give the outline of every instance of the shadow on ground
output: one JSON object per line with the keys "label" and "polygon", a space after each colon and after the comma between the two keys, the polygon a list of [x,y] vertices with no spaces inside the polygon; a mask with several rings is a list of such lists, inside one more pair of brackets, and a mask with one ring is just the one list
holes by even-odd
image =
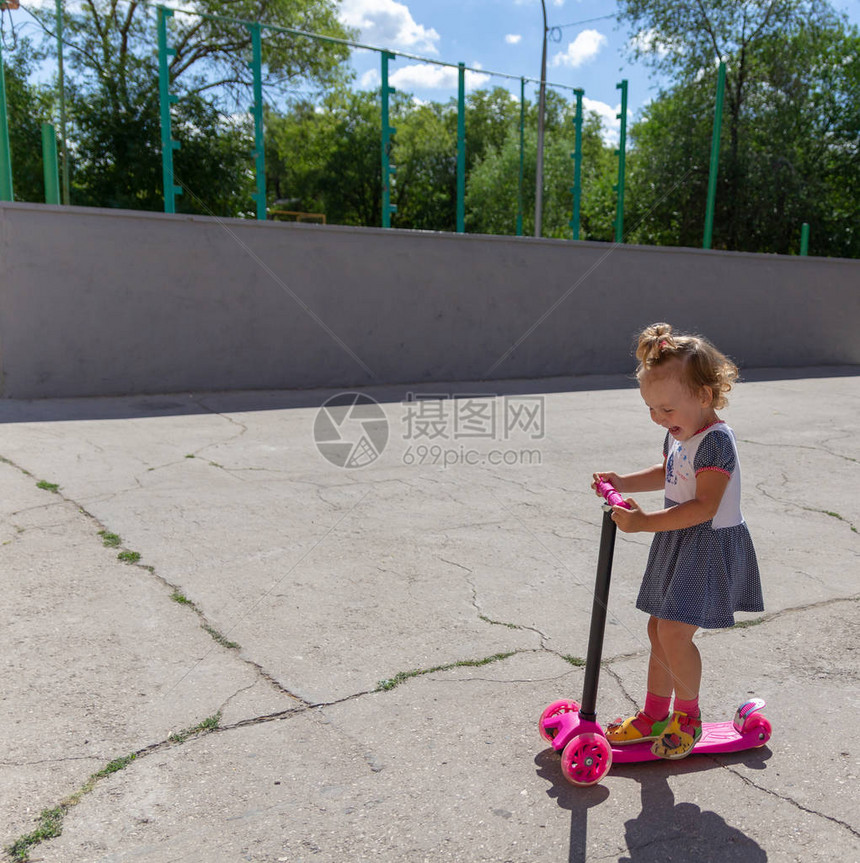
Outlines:
{"label": "shadow on ground", "polygon": [[[718,758],[695,758],[678,765],[653,762],[612,767],[613,775],[640,783],[641,809],[636,817],[625,822],[627,853],[619,856],[618,863],[666,863],[670,861],[694,860],[698,863],[764,863],[768,858],[764,851],[753,839],[729,824],[717,813],[690,802],[677,803],[668,779],[673,775],[724,769],[740,763],[749,769],[763,769],[772,752],[767,747]],[[605,786],[576,787],[566,781],[561,771],[559,754],[548,747],[536,756],[537,776],[552,783],[546,793],[551,798],[556,799],[560,808],[570,811],[570,843],[568,863],[583,863],[592,856],[588,852],[588,821],[602,817],[600,806],[610,798],[610,792]]]}

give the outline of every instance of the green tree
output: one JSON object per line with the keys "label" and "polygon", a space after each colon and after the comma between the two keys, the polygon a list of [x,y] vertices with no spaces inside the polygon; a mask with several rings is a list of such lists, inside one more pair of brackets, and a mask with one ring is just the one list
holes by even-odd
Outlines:
{"label": "green tree", "polygon": [[[500,147],[491,146],[475,166],[469,177],[466,200],[468,230],[481,233],[514,234],[516,226],[520,151],[519,118],[510,128]],[[571,157],[576,142],[570,106],[555,94],[551,94],[548,104],[544,157],[544,204],[543,233],[547,237],[567,238],[571,236],[573,161]],[[583,126],[582,190],[580,216],[580,239],[612,240],[615,199],[612,188],[618,163],[601,139],[602,127],[600,119],[595,113],[588,113]],[[523,233],[530,236],[534,230],[534,219],[537,134],[535,111],[531,105],[528,112],[531,122],[525,134],[523,198]]]}
{"label": "green tree", "polygon": [[649,107],[632,132],[634,148],[630,158],[630,208],[637,213],[636,239],[699,245],[704,217],[707,169],[717,60],[726,62],[727,78],[713,246],[758,251],[789,251],[796,246],[799,223],[812,213],[820,226],[843,235],[835,245],[813,229],[819,255],[850,247],[850,231],[838,229],[826,212],[846,213],[840,188],[856,189],[857,161],[857,75],[856,28],[848,28],[824,0],[744,0],[740,2],[685,3],[678,0],[620,0],[620,16],[631,26],[635,54],[674,78],[675,84]]}
{"label": "green tree", "polygon": [[13,177],[13,196],[18,201],[44,202],[45,196],[42,154],[41,121],[50,121],[52,110],[52,94],[49,88],[33,86],[28,83],[33,71],[32,55],[28,43],[22,42],[11,61],[4,58],[5,85]]}
{"label": "green tree", "polygon": [[281,209],[325,213],[327,221],[338,224],[377,226],[381,224],[381,175],[380,152],[381,118],[378,93],[339,90],[327,95],[319,105],[310,101],[299,103],[287,114],[270,113],[267,122],[267,186],[275,205]]}
{"label": "green tree", "polygon": [[380,151],[381,129],[381,110],[377,93],[360,92],[347,94],[343,99],[343,107],[332,123],[332,139],[318,184],[320,192],[326,203],[326,211],[333,222],[341,224],[377,226],[381,224],[381,166]]}
{"label": "green tree", "polygon": [[860,31],[837,22],[827,27],[805,25],[788,37],[774,37],[761,49],[759,61],[766,71],[765,83],[751,93],[743,136],[749,142],[742,168],[744,183],[740,212],[742,234],[761,250],[789,253],[798,249],[801,222],[808,221],[812,227],[811,253],[860,257],[860,236],[856,216],[860,182]]}
{"label": "green tree", "polygon": [[[836,18],[799,24],[792,31],[761,38],[745,58],[745,81],[742,108],[733,119],[728,104],[723,120],[723,141],[728,127],[734,128],[734,145],[721,147],[715,213],[714,248],[789,253],[798,250],[801,222],[811,222],[814,254],[858,255],[856,220],[851,215],[858,189],[858,101],[860,81],[857,28],[848,28]],[[716,72],[712,66],[695,80],[682,82],[649,105],[630,133],[633,145],[629,159],[627,223],[635,225],[630,238],[638,242],[697,246],[701,244],[705,211]]]}
{"label": "green tree", "polygon": [[[106,94],[100,89],[91,94],[74,93],[69,101],[76,120],[75,152],[78,168],[73,174],[73,204],[159,211],[163,205],[159,113],[145,91],[138,91],[139,103],[113,108],[105,104]],[[251,197],[254,182],[250,172],[253,137],[246,123],[231,122],[197,94],[189,94],[173,106],[172,135],[181,144],[174,156],[175,183],[183,190],[176,200],[176,211],[221,216],[253,215],[254,209]]]}
{"label": "green tree", "polygon": [[[161,206],[161,159],[155,8],[132,0],[89,0],[82,7],[67,9],[64,35],[68,48],[70,107],[79,174],[73,177],[73,203],[157,209]],[[307,29],[339,37],[350,35],[338,21],[336,0],[240,0],[226,4],[217,0],[196,0],[188,9],[202,14],[177,13],[170,21],[169,42],[175,52],[170,59],[171,90],[182,98],[173,109],[174,137],[183,145],[175,159],[176,174],[193,192],[177,200],[179,210],[206,212],[233,198],[224,188],[230,177],[243,197],[248,186],[236,172],[239,151],[251,149],[233,117],[243,114],[251,97],[251,72],[248,67],[251,33],[239,20],[257,20],[272,27]],[[273,100],[300,80],[320,89],[341,80],[345,74],[341,62],[347,53],[345,47],[267,29],[262,42],[266,91]],[[53,12],[46,7],[31,10],[46,32],[45,55],[53,52]],[[230,203],[227,216],[247,205]],[[232,22],[205,16],[231,16]]]}
{"label": "green tree", "polygon": [[[466,198],[466,227],[469,232],[486,234],[513,235],[516,229],[518,201],[520,154],[520,140],[518,128],[515,135],[511,130],[499,148],[491,147],[477,163],[469,176]],[[525,137],[524,158],[523,204],[524,216],[523,221],[524,233],[534,233],[534,197],[536,153],[536,132],[530,130]]]}
{"label": "green tree", "polygon": [[392,223],[398,227],[425,230],[456,231],[457,131],[456,104],[427,103],[416,105],[410,101],[397,105],[396,116],[397,131],[393,156],[398,169],[393,200],[398,209]]}
{"label": "green tree", "polygon": [[618,160],[614,147],[608,145],[604,142],[602,121],[597,113],[587,113],[585,119],[582,135],[583,160],[582,167],[582,191],[580,240],[614,241],[614,234],[617,196],[614,188],[617,182]]}
{"label": "green tree", "polygon": [[[274,198],[291,202],[289,209],[325,212],[327,220],[345,224],[379,225],[381,221],[380,92],[356,94],[345,91],[329,95],[318,104],[309,101],[294,105],[288,113],[269,116],[268,186]],[[455,231],[456,225],[457,147],[457,101],[418,103],[408,94],[396,92],[391,103],[391,122],[397,129],[391,159],[397,169],[391,202],[398,208],[391,221],[394,227],[427,230]],[[466,102],[466,145],[467,189],[474,179],[474,169],[486,155],[513,136],[519,141],[519,108],[507,91],[500,89],[470,93]],[[566,104],[556,98],[549,103],[553,123],[558,127]]]}
{"label": "green tree", "polygon": [[325,212],[326,206],[319,188],[318,180],[324,169],[331,145],[332,111],[319,111],[312,100],[302,100],[292,104],[287,112],[268,111],[265,120],[266,140],[267,189],[271,205],[276,209],[304,212]]}
{"label": "green tree", "polygon": [[[628,242],[656,245],[701,246],[707,193],[714,96],[707,86],[682,86],[650,103],[630,131],[630,147],[627,159],[627,178],[625,221]],[[715,246],[720,247],[722,239],[720,228],[726,223],[727,197],[721,188],[717,201]]]}
{"label": "green tree", "polygon": [[[509,91],[500,87],[496,87],[491,90],[478,90],[468,95],[466,101],[467,170],[486,154],[490,148],[500,149],[510,134],[512,128],[519,127],[520,108],[519,101],[514,99]],[[452,101],[452,109],[456,105]]]}

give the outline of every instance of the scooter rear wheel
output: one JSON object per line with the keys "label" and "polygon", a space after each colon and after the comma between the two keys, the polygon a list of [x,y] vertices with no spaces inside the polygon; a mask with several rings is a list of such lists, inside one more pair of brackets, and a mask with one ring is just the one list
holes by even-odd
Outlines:
{"label": "scooter rear wheel", "polygon": [[612,762],[612,749],[605,737],[593,732],[586,732],[576,736],[565,746],[561,759],[562,772],[567,780],[576,786],[589,786],[598,783],[608,771]]}
{"label": "scooter rear wheel", "polygon": [[539,732],[542,738],[548,742],[552,742],[556,735],[557,729],[544,727],[546,720],[565,713],[572,712],[579,712],[580,707],[577,702],[569,700],[559,700],[552,703],[545,708],[540,717],[539,724]]}

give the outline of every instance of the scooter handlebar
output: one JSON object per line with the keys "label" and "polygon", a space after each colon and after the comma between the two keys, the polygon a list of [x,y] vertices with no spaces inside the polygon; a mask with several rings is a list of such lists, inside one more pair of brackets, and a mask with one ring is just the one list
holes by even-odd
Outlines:
{"label": "scooter handlebar", "polygon": [[616,490],[610,482],[600,479],[595,486],[596,490],[603,496],[607,503],[613,506],[619,506],[627,509],[631,508],[624,500],[623,496]]}

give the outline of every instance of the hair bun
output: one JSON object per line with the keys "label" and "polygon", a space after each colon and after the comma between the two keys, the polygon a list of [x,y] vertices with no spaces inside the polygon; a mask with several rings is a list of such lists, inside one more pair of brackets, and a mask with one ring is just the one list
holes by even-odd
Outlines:
{"label": "hair bun", "polygon": [[663,322],[658,322],[647,327],[639,336],[636,353],[636,357],[643,366],[658,360],[664,352],[672,352],[678,347],[672,335],[673,329],[670,324]]}

